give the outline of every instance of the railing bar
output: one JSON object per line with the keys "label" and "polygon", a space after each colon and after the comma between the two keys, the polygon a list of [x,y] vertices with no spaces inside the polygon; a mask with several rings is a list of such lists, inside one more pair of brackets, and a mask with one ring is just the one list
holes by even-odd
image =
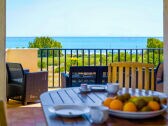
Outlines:
{"label": "railing bar", "polygon": [[147,63],[149,63],[149,49],[147,49]]}
{"label": "railing bar", "polygon": [[59,51],[59,88],[60,86],[60,49]]}
{"label": "railing bar", "polygon": [[78,49],[76,50],[77,60],[77,67],[78,65]]}
{"label": "railing bar", "polygon": [[154,63],[155,58],[154,53],[154,48],[153,50],[153,65]]}
{"label": "railing bar", "polygon": [[114,50],[112,48],[112,63],[113,61],[113,55],[114,51],[113,53]]}
{"label": "railing bar", "polygon": [[144,62],[143,58],[145,57],[143,56],[144,54],[143,48],[142,50],[142,64]]}
{"label": "railing bar", "polygon": [[[84,49],[85,50],[92,49],[93,51],[93,48],[72,48],[74,49],[70,48],[61,48],[63,49],[55,48],[42,48],[39,50],[48,50],[46,49],[51,50],[76,50],[76,49],[80,50]],[[164,48],[149,48],[152,49],[158,50],[161,49],[162,50]],[[116,50],[120,49],[118,50],[123,50],[123,48],[111,48]],[[142,50],[146,50],[146,48],[136,48],[139,50],[144,49]],[[127,48],[127,50],[136,49],[134,48]],[[102,50],[105,48],[97,48],[96,49],[98,50],[102,49]],[[94,48],[94,49],[95,49],[95,48]]]}
{"label": "railing bar", "polygon": [[125,52],[124,57],[125,55],[124,61],[128,61],[126,59],[127,52],[126,54],[126,50],[125,48]]}
{"label": "railing bar", "polygon": [[88,66],[90,66],[90,49],[88,49]]}
{"label": "railing bar", "polygon": [[[72,50],[71,48],[70,53],[71,59],[72,57]],[[72,67],[72,63],[71,61],[71,65]]]}
{"label": "railing bar", "polygon": [[82,51],[82,64],[84,67],[84,48]]}
{"label": "railing bar", "polygon": [[42,56],[43,50],[40,49],[40,53],[41,61],[40,68],[42,72],[43,70],[43,54]]}
{"label": "railing bar", "polygon": [[48,70],[48,50],[46,50],[47,52],[47,72]]}
{"label": "railing bar", "polygon": [[159,64],[160,62],[160,49],[158,50],[159,52],[158,51],[159,58]]}
{"label": "railing bar", "polygon": [[100,66],[102,66],[102,50],[100,48]]}
{"label": "railing bar", "polygon": [[136,62],[138,62],[138,49],[136,49]]}
{"label": "railing bar", "polygon": [[64,69],[66,74],[66,67],[67,63],[66,60],[67,62],[66,55],[66,51],[65,49],[64,60]]}
{"label": "railing bar", "polygon": [[52,50],[52,57],[53,61],[52,59],[53,65],[53,71],[52,69],[53,74],[52,77],[53,77],[52,80],[53,80],[52,84],[54,88],[54,73],[55,75],[54,70],[54,50]]}
{"label": "railing bar", "polygon": [[130,60],[132,63],[132,48],[130,51]]}
{"label": "railing bar", "polygon": [[108,63],[108,50],[106,48],[106,67]]}
{"label": "railing bar", "polygon": [[118,48],[118,62],[120,62],[120,50]]}
{"label": "railing bar", "polygon": [[94,66],[96,66],[96,50],[94,48]]}

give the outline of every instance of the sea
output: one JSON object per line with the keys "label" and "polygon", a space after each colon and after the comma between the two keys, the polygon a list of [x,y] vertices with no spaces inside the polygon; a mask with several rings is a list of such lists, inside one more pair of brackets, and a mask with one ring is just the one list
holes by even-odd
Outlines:
{"label": "sea", "polygon": [[[56,40],[62,44],[63,49],[141,49],[146,48],[147,43],[147,39],[152,37],[51,37],[55,40]],[[36,38],[34,37],[6,37],[6,48],[28,48],[29,42],[34,42],[32,41]],[[151,38],[156,38],[161,40],[162,41],[163,41],[163,37],[153,37]]]}

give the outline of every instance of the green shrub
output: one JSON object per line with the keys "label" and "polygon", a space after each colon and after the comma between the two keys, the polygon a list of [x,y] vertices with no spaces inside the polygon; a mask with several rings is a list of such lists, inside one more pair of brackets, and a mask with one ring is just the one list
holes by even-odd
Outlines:
{"label": "green shrub", "polygon": [[[42,68],[46,68],[47,64],[46,66],[46,62],[43,61],[42,64]],[[38,61],[38,68],[41,68],[41,61]]]}

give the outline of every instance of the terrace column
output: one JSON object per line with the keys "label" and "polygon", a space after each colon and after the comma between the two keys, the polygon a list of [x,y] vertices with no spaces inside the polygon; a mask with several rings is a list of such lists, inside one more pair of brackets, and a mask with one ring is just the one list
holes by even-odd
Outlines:
{"label": "terrace column", "polygon": [[163,22],[164,36],[164,92],[167,93],[168,93],[168,0],[163,0]]}
{"label": "terrace column", "polygon": [[6,41],[6,0],[1,0],[0,3],[0,99],[6,100],[6,72],[5,57],[5,47],[6,43],[5,45]]}

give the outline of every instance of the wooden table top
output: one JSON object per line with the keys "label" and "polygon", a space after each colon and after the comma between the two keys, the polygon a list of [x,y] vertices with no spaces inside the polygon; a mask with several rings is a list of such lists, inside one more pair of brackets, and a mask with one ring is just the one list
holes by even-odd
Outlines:
{"label": "wooden table top", "polygon": [[[80,92],[79,88],[65,88],[63,89],[53,91],[49,91],[44,93],[40,96],[41,102],[43,109],[44,113],[48,126],[96,126],[123,126],[121,125],[128,126],[140,126],[144,125],[151,126],[168,126],[168,115],[166,112],[163,114],[159,116],[153,118],[147,119],[138,119],[140,120],[134,119],[126,119],[115,117],[111,115],[109,116],[108,121],[102,124],[91,124],[87,119],[82,117],[68,118],[59,117],[54,114],[50,112],[49,112],[48,108],[55,105],[62,104],[77,104],[96,105],[100,105],[105,98],[109,96],[107,92],[96,92],[84,93],[80,93]],[[165,94],[158,92],[153,91],[149,91],[134,89],[128,89],[124,88],[119,90],[119,94],[122,94],[128,92],[132,95],[141,96],[157,95],[161,96],[165,96]]]}

